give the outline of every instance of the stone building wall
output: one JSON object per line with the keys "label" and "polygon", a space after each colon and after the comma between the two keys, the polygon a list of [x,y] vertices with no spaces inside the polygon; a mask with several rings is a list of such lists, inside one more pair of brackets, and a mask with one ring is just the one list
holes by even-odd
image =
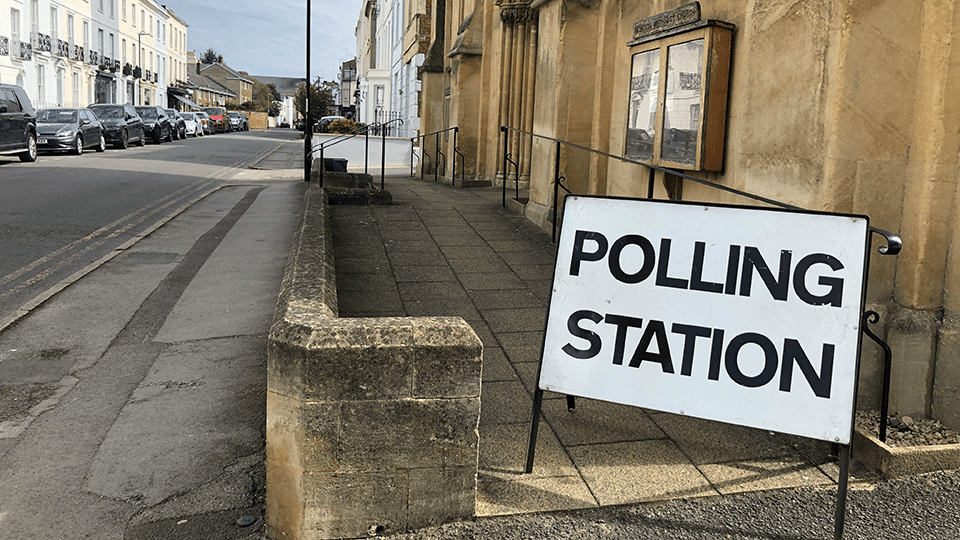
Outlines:
{"label": "stone building wall", "polygon": [[[958,155],[960,151],[960,0],[700,0],[702,17],[734,24],[723,171],[695,174],[712,182],[809,209],[868,214],[872,225],[900,234],[905,250],[897,257],[872,256],[867,304],[882,314],[881,330],[895,352],[890,411],[938,418],[960,429],[960,223],[958,219]],[[633,30],[634,22],[684,5],[688,0],[535,0],[531,2],[439,1],[434,13],[443,16],[446,44],[436,52],[435,84],[424,84],[424,105],[449,101],[454,106],[424,121],[423,133],[458,124],[461,140],[469,140],[468,168],[475,177],[513,186],[516,178],[512,164],[503,172],[501,123],[616,155],[624,153]],[[561,171],[571,192],[628,197],[646,197],[647,170],[565,146],[560,155]],[[530,186],[526,217],[548,230],[551,226],[555,148],[552,142],[515,136],[507,150],[518,163],[521,186]],[[689,182],[666,181],[658,173],[655,197],[749,205],[748,200]],[[880,348],[865,342],[859,399],[862,407],[876,407],[878,399]],[[477,43],[469,56],[452,51],[458,36]],[[518,59],[519,49],[535,58]]]}

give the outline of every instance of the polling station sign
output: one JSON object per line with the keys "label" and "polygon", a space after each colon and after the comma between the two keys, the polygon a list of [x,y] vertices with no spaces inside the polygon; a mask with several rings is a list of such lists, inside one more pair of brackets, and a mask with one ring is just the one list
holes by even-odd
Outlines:
{"label": "polling station sign", "polygon": [[571,196],[566,199],[539,379],[540,389],[847,444],[851,438],[869,236],[868,217],[859,216],[656,201]]}

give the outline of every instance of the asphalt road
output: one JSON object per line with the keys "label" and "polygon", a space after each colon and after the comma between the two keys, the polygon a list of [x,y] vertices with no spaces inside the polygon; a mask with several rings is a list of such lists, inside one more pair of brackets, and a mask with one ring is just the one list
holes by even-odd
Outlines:
{"label": "asphalt road", "polygon": [[300,133],[292,130],[273,130],[265,132],[232,133],[122,150],[112,148],[101,154],[90,151],[81,156],[58,154],[42,154],[36,163],[21,163],[16,157],[0,156],[0,320],[0,328],[23,307],[37,302],[57,289],[61,282],[109,254],[119,246],[155,226],[161,218],[216,188],[221,180],[256,163],[286,142],[298,140]]}

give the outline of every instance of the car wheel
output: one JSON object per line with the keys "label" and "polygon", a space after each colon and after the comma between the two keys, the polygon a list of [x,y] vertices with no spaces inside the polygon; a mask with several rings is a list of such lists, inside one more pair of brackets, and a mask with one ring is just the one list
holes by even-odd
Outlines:
{"label": "car wheel", "polygon": [[159,129],[157,129],[154,133],[154,142],[157,144],[162,144],[163,140],[162,135]]}
{"label": "car wheel", "polygon": [[105,137],[103,133],[101,133],[99,137],[99,143],[95,150],[98,152],[104,152],[106,148],[106,144]]}
{"label": "car wheel", "polygon": [[168,132],[166,139],[167,142],[172,142],[175,140],[174,135],[174,129],[169,129]]}
{"label": "car wheel", "polygon": [[123,131],[120,136],[117,145],[120,149],[127,149],[129,142],[129,136],[127,131]]}
{"label": "car wheel", "polygon": [[145,137],[146,139],[146,135],[142,129],[141,128],[140,135],[140,136],[138,140],[137,145],[141,147],[145,146],[146,142]]}
{"label": "car wheel", "polygon": [[28,133],[27,146],[27,150],[19,154],[20,160],[24,162],[32,162],[36,161],[37,157],[37,148],[36,135],[32,133]]}
{"label": "car wheel", "polygon": [[82,155],[84,147],[82,136],[79,133],[75,139],[74,147],[71,152],[76,155]]}

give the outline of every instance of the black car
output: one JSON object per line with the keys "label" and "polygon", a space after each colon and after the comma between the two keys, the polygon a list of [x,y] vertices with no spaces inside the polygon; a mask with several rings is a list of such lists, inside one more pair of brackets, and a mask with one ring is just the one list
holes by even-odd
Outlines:
{"label": "black car", "polygon": [[130,142],[136,142],[138,146],[143,146],[145,142],[144,124],[134,107],[130,105],[118,104],[95,104],[87,108],[94,112],[104,126],[106,143],[122,148],[126,148]]}
{"label": "black car", "polygon": [[169,118],[164,110],[158,106],[137,106],[135,109],[143,121],[146,136],[152,139],[155,143],[159,144],[165,141],[169,142],[173,140],[173,129]]}
{"label": "black car", "polygon": [[37,114],[38,149],[47,150],[66,150],[78,155],[82,154],[85,148],[93,148],[102,153],[106,147],[106,142],[103,125],[93,112],[85,108],[53,108],[40,110]]}
{"label": "black car", "polygon": [[180,112],[174,109],[164,109],[170,119],[171,124],[174,128],[173,131],[174,139],[187,139],[186,123]]}
{"label": "black car", "polygon": [[36,113],[26,93],[21,87],[7,84],[0,84],[0,155],[17,155],[23,162],[34,162],[37,157],[37,146]]}

